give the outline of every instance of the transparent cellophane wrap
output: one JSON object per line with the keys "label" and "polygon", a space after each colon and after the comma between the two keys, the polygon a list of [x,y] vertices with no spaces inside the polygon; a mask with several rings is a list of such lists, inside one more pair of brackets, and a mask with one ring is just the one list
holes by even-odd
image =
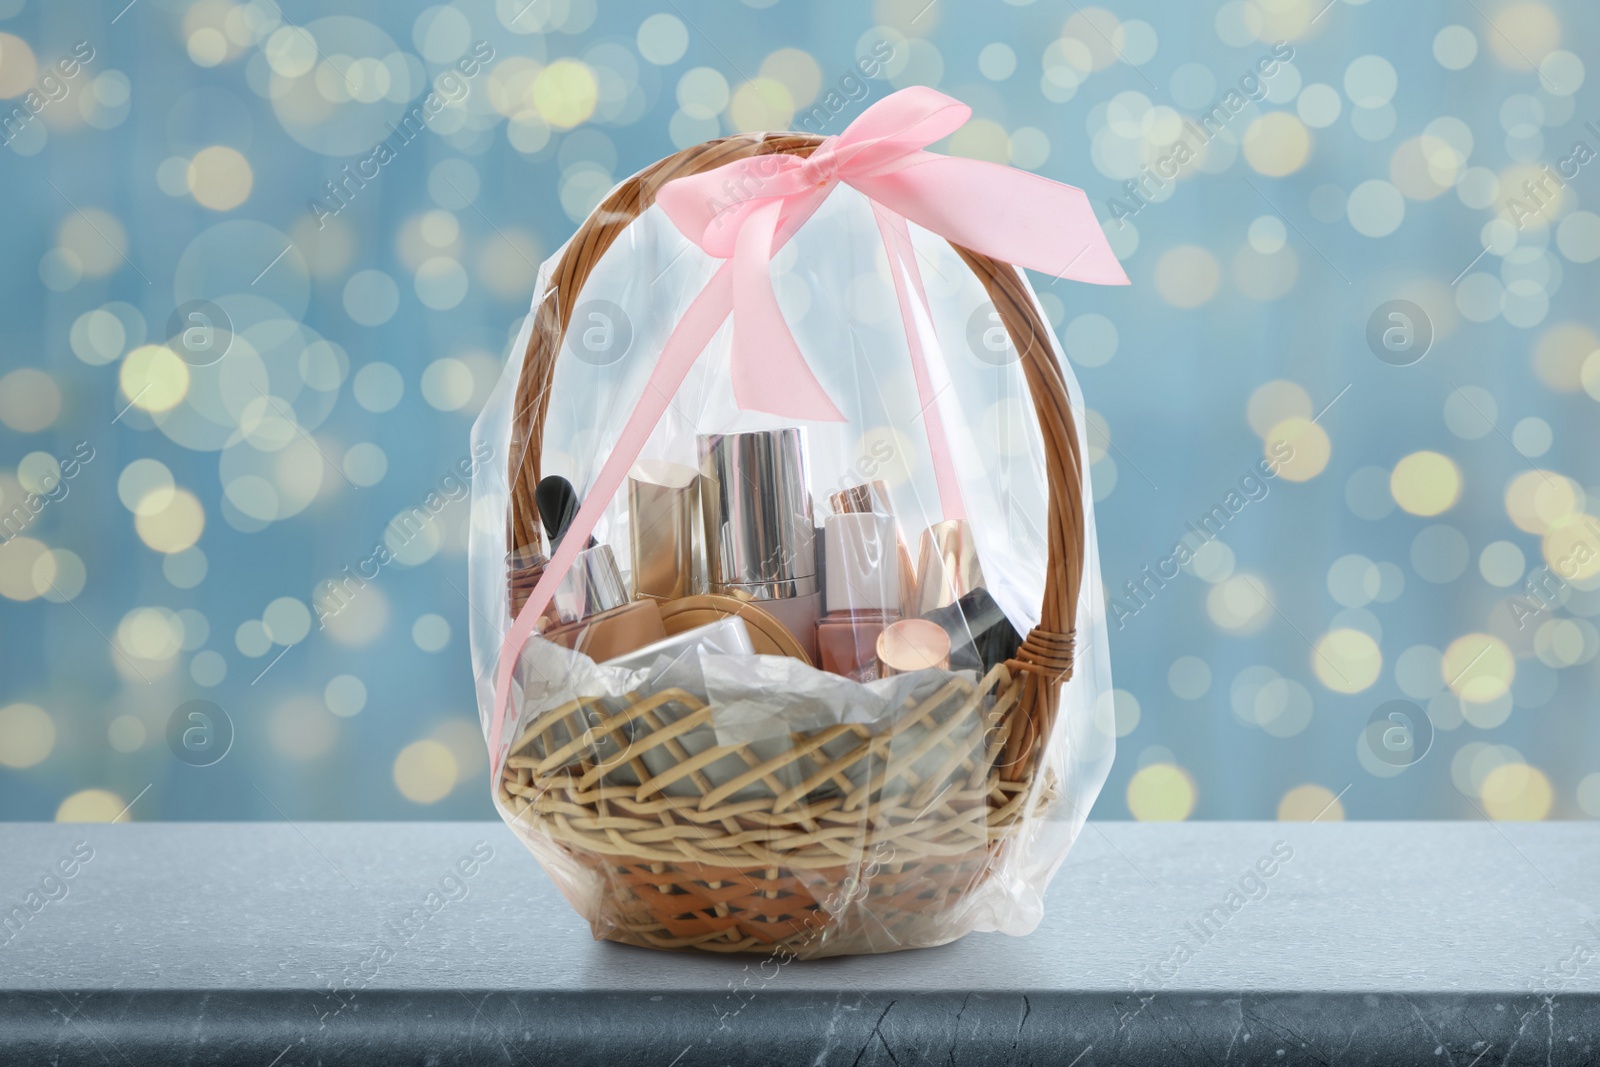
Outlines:
{"label": "transparent cellophane wrap", "polygon": [[[534,634],[519,652],[501,647],[514,613],[507,582],[508,546],[506,536],[515,397],[534,316],[530,313],[511,347],[505,371],[472,431],[474,453],[493,452],[474,482],[470,556],[471,642],[480,714],[489,737],[496,669],[503,653],[517,656],[501,753],[491,753],[495,805],[598,938],[649,946],[774,953],[799,958],[936,946],[977,930],[1026,935],[1041,921],[1047,885],[1080,831],[1114,756],[1112,689],[1081,393],[1054,337],[1049,339],[1074,408],[1082,473],[1085,558],[1075,617],[1077,655],[1047,747],[1002,837],[990,829],[985,762],[996,759],[996,693],[1005,689],[1006,670],[923,670],[860,683],[792,659],[725,648],[717,639],[635,671],[607,667]],[[847,421],[803,424],[814,524],[821,533],[833,492],[877,480],[888,487],[900,536],[915,561],[922,531],[945,518],[887,255],[866,199],[841,185],[774,259],[773,288],[801,351]],[[986,587],[1019,635],[1036,625],[1047,562],[1045,449],[1023,373],[983,285],[943,239],[911,225],[912,239],[932,314],[914,313]],[[585,281],[550,384],[539,476],[564,475],[583,494],[607,457],[673,327],[718,266],[652,206],[622,232]],[[729,378],[731,328],[724,323],[672,399],[640,458],[698,466],[697,435],[793,426],[793,421],[738,409]],[[627,488],[615,494],[594,533],[631,581]],[[534,307],[543,299],[561,251],[541,268]]]}

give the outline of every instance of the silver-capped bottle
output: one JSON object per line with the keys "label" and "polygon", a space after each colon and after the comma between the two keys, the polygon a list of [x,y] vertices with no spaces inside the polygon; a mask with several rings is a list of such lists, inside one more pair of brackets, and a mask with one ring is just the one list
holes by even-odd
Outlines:
{"label": "silver-capped bottle", "polygon": [[816,662],[816,624],[821,612],[821,594],[816,568],[815,535],[803,432],[799,427],[774,430],[704,435],[698,437],[709,590],[713,593],[754,602],[778,620]]}

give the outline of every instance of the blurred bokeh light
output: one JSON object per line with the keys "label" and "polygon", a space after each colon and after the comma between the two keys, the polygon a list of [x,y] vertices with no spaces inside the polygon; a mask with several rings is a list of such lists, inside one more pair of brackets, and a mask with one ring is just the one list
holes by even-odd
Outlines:
{"label": "blurred bokeh light", "polygon": [[[411,538],[390,528],[452,471],[530,300],[538,266],[620,179],[677,148],[728,133],[814,123],[830,134],[895,87],[931,84],[972,104],[974,119],[939,149],[1027,168],[1086,189],[1134,283],[1124,291],[1041,285],[1041,298],[1083,383],[1117,690],[1099,718],[1122,748],[1096,814],[1112,818],[1600,818],[1600,721],[1592,714],[1600,648],[1600,351],[1593,297],[1600,240],[1600,98],[1588,81],[1600,11],[1581,0],[1399,4],[1341,0],[1108,3],[752,0],[655,5],[573,0],[466,0],[426,7],[277,0],[0,0],[0,209],[8,312],[0,361],[0,817],[61,820],[491,817],[467,653],[466,503],[452,501]],[[311,590],[388,542],[396,559],[337,615],[317,619]],[[173,712],[197,699],[222,712],[178,728],[227,729],[227,753],[203,768],[173,758]],[[1164,585],[1143,576],[1219,507],[1227,521]],[[1414,749],[1373,743],[1398,728]]]}

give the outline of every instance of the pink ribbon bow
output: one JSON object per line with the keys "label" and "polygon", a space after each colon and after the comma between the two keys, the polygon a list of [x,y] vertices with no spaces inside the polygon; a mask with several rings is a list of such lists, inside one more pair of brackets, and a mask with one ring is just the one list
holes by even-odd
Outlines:
{"label": "pink ribbon bow", "polygon": [[673,180],[659,190],[656,201],[686,238],[732,267],[732,385],[739,408],[801,419],[845,421],[801,354],[781,313],[771,284],[771,257],[842,181],[878,206],[970,250],[1059,277],[1101,284],[1128,284],[1083,191],[995,163],[933,154],[923,150],[966,124],[971,108],[931,88],[912,86],[873,104],[837,137],[827,139],[806,158],[780,153],[747,157],[718,168]]}
{"label": "pink ribbon bow", "polygon": [[666,343],[639,400],[556,551],[506,635],[498,661],[489,749],[498,774],[512,672],[537,619],[631,468],[692,365],[729,316],[733,316],[731,378],[738,407],[801,420],[846,421],[812,371],[783,318],[772,286],[771,259],[842,181],[870,200],[888,257],[925,421],[934,473],[946,519],[965,517],[953,460],[934,401],[937,395],[916,328],[914,299],[927,315],[928,303],[911,245],[908,220],[972,252],[1051,275],[1096,284],[1129,284],[1082,190],[998,164],[931,153],[923,149],[964,125],[971,108],[929,87],[912,87],[894,93],[868,108],[838,136],[825,139],[806,159],[782,152],[753,156],[663,184],[655,201],[684,235],[708,254],[725,261],[690,305]]}

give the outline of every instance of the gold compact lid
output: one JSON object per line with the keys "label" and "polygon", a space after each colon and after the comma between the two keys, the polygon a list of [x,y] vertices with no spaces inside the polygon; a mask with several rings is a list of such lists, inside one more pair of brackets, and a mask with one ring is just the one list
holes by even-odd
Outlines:
{"label": "gold compact lid", "polygon": [[674,635],[713,623],[722,618],[736,617],[744,621],[756,655],[788,656],[812,665],[812,659],[796,639],[776,618],[753,603],[722,595],[706,594],[665,602],[661,606],[661,615],[667,634]]}

